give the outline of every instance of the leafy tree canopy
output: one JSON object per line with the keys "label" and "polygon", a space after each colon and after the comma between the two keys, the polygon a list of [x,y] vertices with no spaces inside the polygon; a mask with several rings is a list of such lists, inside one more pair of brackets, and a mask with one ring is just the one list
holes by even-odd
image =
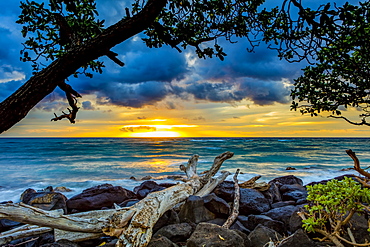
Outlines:
{"label": "leafy tree canopy", "polygon": [[[95,0],[49,0],[48,4],[27,0],[21,3],[22,10],[18,23],[23,25],[22,33],[27,39],[21,52],[21,59],[32,63],[36,78],[29,79],[35,84],[44,83],[47,78],[40,80],[42,76],[48,76],[47,69],[63,70],[64,66],[69,66],[52,79],[57,81],[35,99],[35,104],[57,86],[65,91],[72,110],[68,113],[52,120],[67,118],[73,123],[78,109],[75,103],[75,97],[81,96],[64,82],[71,74],[77,77],[80,73],[92,78],[94,72],[102,73],[104,65],[98,58],[102,56],[107,56],[122,67],[124,62],[117,60],[117,54],[109,49],[142,31],[146,35],[143,39],[147,46],[158,48],[166,44],[181,52],[189,46],[195,47],[195,51],[200,58],[217,57],[222,60],[226,54],[217,41],[221,38],[233,43],[235,38],[246,38],[251,46],[245,47],[250,51],[262,42],[267,43],[271,49],[277,50],[279,58],[292,62],[306,60],[309,64],[302,75],[295,81],[291,96],[303,105],[292,101],[292,109],[315,115],[323,111],[331,112],[333,117],[341,117],[354,124],[369,125],[365,120],[369,116],[369,93],[370,85],[368,81],[369,59],[367,51],[369,44],[369,1],[362,2],[357,6],[347,3],[343,6],[327,3],[320,5],[316,10],[305,6],[298,0],[283,0],[281,4],[273,8],[269,7],[261,0],[137,0],[132,3],[131,9],[126,8],[126,16],[110,27],[104,27],[104,20],[98,20]],[[348,106],[359,107],[362,111],[360,123],[356,123],[341,116],[341,109]],[[22,119],[34,105],[33,102],[17,117],[1,129],[1,133]],[[3,107],[11,107],[12,100],[8,99],[1,103]],[[59,63],[59,68],[54,67]]]}

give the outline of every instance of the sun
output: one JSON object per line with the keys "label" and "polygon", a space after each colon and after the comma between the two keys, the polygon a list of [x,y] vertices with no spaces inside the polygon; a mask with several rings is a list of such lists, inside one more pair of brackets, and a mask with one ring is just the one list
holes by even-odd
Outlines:
{"label": "sun", "polygon": [[181,134],[179,132],[173,131],[153,131],[151,132],[143,132],[133,133],[132,132],[131,137],[181,137]]}

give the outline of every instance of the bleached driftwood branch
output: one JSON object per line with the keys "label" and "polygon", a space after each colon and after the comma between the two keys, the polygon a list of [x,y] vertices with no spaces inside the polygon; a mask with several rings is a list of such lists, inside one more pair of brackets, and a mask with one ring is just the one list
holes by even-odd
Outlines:
{"label": "bleached driftwood branch", "polygon": [[142,247],[147,246],[151,238],[154,225],[163,214],[177,204],[185,200],[191,195],[193,195],[200,191],[204,194],[205,193],[219,184],[227,177],[227,173],[222,174],[219,178],[215,179],[212,178],[218,171],[224,161],[232,157],[233,152],[226,152],[216,157],[210,171],[201,177],[196,174],[196,164],[199,156],[195,155],[190,159],[187,167],[181,167],[187,175],[189,180],[187,182],[170,187],[164,190],[152,193],[131,207],[117,209],[93,211],[64,216],[61,212],[45,211],[22,203],[18,204],[8,204],[0,205],[0,219],[3,218],[9,219],[23,223],[58,229],[71,232],[82,233],[93,233],[98,234],[103,233],[107,235],[118,237],[116,247]]}
{"label": "bleached driftwood branch", "polygon": [[239,210],[240,194],[240,190],[237,177],[239,173],[240,170],[238,168],[233,178],[234,182],[235,190],[233,207],[231,215],[230,215],[226,221],[222,226],[223,227],[229,229],[231,226],[239,215]]}

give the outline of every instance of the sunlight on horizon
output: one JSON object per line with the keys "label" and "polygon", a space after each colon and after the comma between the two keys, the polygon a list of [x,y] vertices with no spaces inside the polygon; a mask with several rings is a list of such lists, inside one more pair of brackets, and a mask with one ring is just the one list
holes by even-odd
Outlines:
{"label": "sunlight on horizon", "polygon": [[152,132],[142,132],[134,133],[130,134],[130,137],[181,137],[181,134],[179,132],[173,131],[154,131]]}

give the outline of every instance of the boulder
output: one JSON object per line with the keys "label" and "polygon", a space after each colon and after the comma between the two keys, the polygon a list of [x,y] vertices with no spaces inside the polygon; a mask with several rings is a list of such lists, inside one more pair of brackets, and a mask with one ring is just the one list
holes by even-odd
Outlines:
{"label": "boulder", "polygon": [[305,246],[309,247],[313,247],[317,246],[317,244],[307,236],[307,234],[301,229],[299,229],[293,234],[287,238],[286,238],[276,247],[305,247]]}
{"label": "boulder", "polygon": [[64,213],[68,212],[67,211],[66,203],[67,199],[64,195],[58,192],[55,192],[51,190],[49,190],[38,192],[32,189],[27,189],[22,193],[21,198],[21,202],[22,202],[31,206],[39,208],[45,210],[50,210],[63,209]]}
{"label": "boulder", "polygon": [[196,223],[208,221],[216,218],[215,214],[210,211],[204,206],[204,201],[202,197],[192,195],[187,198],[186,202],[183,204],[179,213],[180,222],[191,222]]}
{"label": "boulder", "polygon": [[98,210],[105,207],[110,208],[112,207],[114,203],[118,204],[128,199],[132,199],[136,197],[136,196],[133,192],[123,188],[120,186],[114,186],[110,184],[103,184],[85,190],[79,194],[74,196],[67,201],[67,207],[69,211],[75,210],[80,212],[85,211],[94,210]]}
{"label": "boulder", "polygon": [[271,208],[277,208],[286,206],[291,205],[296,205],[296,202],[294,201],[279,201],[281,202],[276,202],[272,204],[271,203]]}
{"label": "boulder", "polygon": [[297,201],[303,199],[304,199],[307,197],[307,193],[306,189],[303,185],[299,184],[285,184],[280,187],[280,191],[282,195],[282,199],[285,201],[292,200]]}
{"label": "boulder", "polygon": [[228,202],[232,202],[233,200],[235,191],[234,182],[230,181],[224,181],[215,188],[213,192],[219,197],[223,199]]}
{"label": "boulder", "polygon": [[240,191],[240,201],[239,210],[240,214],[244,215],[255,214],[259,214],[267,211],[271,209],[269,202],[264,196],[262,193],[254,189],[249,189],[241,188]]}
{"label": "boulder", "polygon": [[134,193],[136,193],[137,197],[137,198],[142,199],[146,197],[149,193],[162,190],[166,188],[157,184],[156,182],[152,181],[145,181],[140,185],[134,188]]}
{"label": "boulder", "polygon": [[307,195],[307,193],[306,191],[302,191],[296,190],[298,191],[292,191],[286,192],[282,194],[282,198],[285,202],[286,201],[292,200],[297,201],[306,199]]}
{"label": "boulder", "polygon": [[275,203],[273,202],[278,202],[282,201],[282,197],[278,186],[274,183],[269,182],[270,188],[266,191],[261,192],[264,194],[265,198],[267,198],[269,200],[270,204]]}
{"label": "boulder", "polygon": [[288,225],[290,220],[291,215],[298,210],[299,206],[288,205],[288,206],[276,208],[272,209],[267,212],[263,213],[263,215],[266,215],[275,220],[283,222],[286,225]]}
{"label": "boulder", "polygon": [[264,215],[249,215],[246,221],[243,222],[243,225],[247,228],[252,230],[256,228],[259,225],[261,225],[269,228],[283,235],[286,233],[286,228],[282,221],[273,220],[271,217]]}
{"label": "boulder", "polygon": [[166,225],[176,224],[180,223],[180,220],[177,213],[172,209],[170,210],[169,210],[162,215],[155,224],[153,228],[153,233],[154,233],[158,230]]}
{"label": "boulder", "polygon": [[157,238],[155,237],[153,237],[150,241],[147,247],[178,247],[178,245],[177,245],[167,238],[163,236]]}
{"label": "boulder", "polygon": [[289,176],[284,176],[276,178],[270,181],[269,183],[275,183],[279,188],[283,185],[290,184],[296,184],[303,185],[303,181],[299,178],[298,178],[293,175],[287,175]]}
{"label": "boulder", "polygon": [[163,236],[175,243],[178,242],[184,242],[189,238],[192,233],[193,230],[191,225],[187,223],[183,223],[179,224],[174,224],[165,226],[160,229],[154,234],[153,238],[158,238]]}
{"label": "boulder", "polygon": [[198,224],[195,230],[190,237],[187,242],[186,246],[189,247],[233,247],[237,246],[241,247],[245,246],[244,242],[246,241],[242,236],[233,230],[227,229],[214,224],[202,222]]}
{"label": "boulder", "polygon": [[275,231],[269,228],[262,225],[258,225],[249,235],[248,237],[250,241],[250,246],[255,247],[266,247],[270,241],[279,241],[277,240],[281,239],[281,235]]}
{"label": "boulder", "polygon": [[[356,241],[356,242],[361,244],[366,242],[370,242],[370,235],[368,231],[367,230],[369,227],[368,222],[365,216],[364,215],[360,215],[356,213],[355,213],[350,220],[348,224],[348,225],[345,226],[345,228],[350,227],[353,235]],[[350,239],[349,236],[344,236],[348,239]]]}
{"label": "boulder", "polygon": [[213,193],[203,197],[205,207],[212,212],[218,216],[224,216],[228,217],[230,213],[230,205],[223,199],[217,196]]}
{"label": "boulder", "polygon": [[[237,230],[243,233],[248,235],[250,232],[250,230],[245,227],[239,220],[236,220],[230,227],[229,229],[233,230]],[[209,223],[215,224],[221,226],[226,222],[226,219],[218,218],[206,222]]]}
{"label": "boulder", "polygon": [[289,223],[288,230],[291,232],[289,233],[293,233],[302,228],[302,218],[296,213],[299,211],[303,211],[302,209],[302,205],[301,207],[297,207],[297,208],[292,214],[290,218]]}

